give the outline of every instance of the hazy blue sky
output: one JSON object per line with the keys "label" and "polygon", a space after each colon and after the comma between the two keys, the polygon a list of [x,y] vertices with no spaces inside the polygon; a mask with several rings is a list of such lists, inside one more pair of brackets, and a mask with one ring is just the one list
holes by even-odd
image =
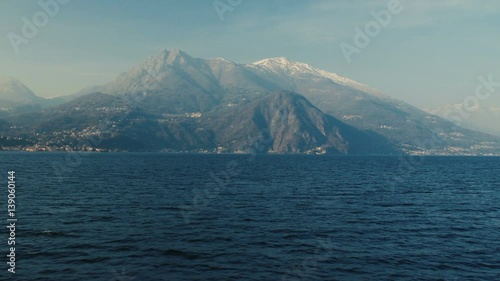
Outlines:
{"label": "hazy blue sky", "polygon": [[[177,1],[157,0],[142,1],[122,0],[73,0],[60,7],[60,11],[26,44],[21,45],[16,55],[7,36],[11,32],[21,35],[22,17],[30,19],[41,9],[37,0],[0,0],[0,62],[0,76],[16,77],[38,94],[47,97],[70,94],[84,87],[107,82],[145,58],[164,49],[181,49],[196,57],[222,57],[239,62],[248,63],[268,57],[283,56],[343,75],[381,90],[387,94],[419,106],[430,106],[461,101],[474,92],[478,76],[491,74],[500,82],[500,1],[482,0],[401,0],[404,10],[393,17],[391,23],[359,54],[353,56],[351,64],[347,62],[338,45],[342,42],[353,44],[355,26],[363,27],[374,18],[369,12],[385,9],[389,0],[324,0],[312,1],[278,0],[244,0],[230,12],[225,13],[222,22],[213,5],[213,0],[182,0]],[[225,4],[229,0],[219,0]]]}

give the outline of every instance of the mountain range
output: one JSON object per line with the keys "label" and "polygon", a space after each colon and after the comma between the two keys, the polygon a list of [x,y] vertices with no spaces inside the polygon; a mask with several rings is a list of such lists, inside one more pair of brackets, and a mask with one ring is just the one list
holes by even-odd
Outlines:
{"label": "mountain range", "polygon": [[429,109],[424,109],[425,111],[457,123],[459,125],[472,130],[476,130],[492,134],[500,137],[500,128],[497,123],[500,118],[500,100],[497,96],[496,100],[493,97],[484,103],[472,108],[465,107],[464,103],[449,104]]}
{"label": "mountain range", "polygon": [[[8,102],[13,95],[22,102],[40,103],[42,109],[20,114],[13,111],[3,118],[3,135],[14,136],[27,144],[38,147],[85,149],[91,148],[150,151],[248,152],[258,146],[260,152],[269,153],[395,154],[482,155],[500,154],[500,138],[459,127],[451,122],[384,95],[375,89],[339,75],[281,57],[261,60],[251,64],[242,64],[219,58],[207,59],[195,58],[179,50],[166,50],[148,58],[107,84],[90,87],[54,101],[37,100],[29,89],[13,82],[11,87],[0,87],[0,98]],[[101,142],[92,144],[87,141],[92,136],[99,136]]]}
{"label": "mountain range", "polygon": [[46,99],[38,96],[30,89],[18,80],[14,78],[8,77],[0,79],[0,116],[4,116],[10,112],[18,112],[16,113],[24,112],[39,111],[44,108],[57,105],[65,101],[61,98],[50,99]]}

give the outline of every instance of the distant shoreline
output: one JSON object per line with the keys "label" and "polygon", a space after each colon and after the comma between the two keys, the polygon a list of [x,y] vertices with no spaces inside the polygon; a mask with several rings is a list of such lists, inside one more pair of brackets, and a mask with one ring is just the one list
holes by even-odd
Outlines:
{"label": "distant shoreline", "polygon": [[[13,150],[0,150],[0,154],[66,154],[70,153],[87,154],[91,154],[95,155],[106,154],[114,155],[121,154],[137,154],[176,155],[199,155],[240,156],[249,156],[253,153],[242,153],[226,152],[222,153],[206,152],[177,152],[155,151],[108,151],[104,152],[88,151],[82,151],[78,150],[72,151],[35,151]],[[258,156],[300,156],[323,157],[396,157],[460,157],[471,158],[486,157],[490,158],[500,157],[500,155],[441,155],[435,154],[429,155],[407,154],[334,154],[319,154],[297,153],[259,153]]]}

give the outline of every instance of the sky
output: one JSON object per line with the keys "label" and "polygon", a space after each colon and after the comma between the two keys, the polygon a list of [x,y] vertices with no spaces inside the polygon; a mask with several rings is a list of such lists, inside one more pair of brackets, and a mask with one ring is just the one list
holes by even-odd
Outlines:
{"label": "sky", "polygon": [[[472,95],[479,82],[478,77],[492,75],[494,81],[500,81],[500,66],[498,62],[500,49],[500,1],[482,0],[401,0],[397,10],[392,9],[390,20],[378,33],[368,37],[370,41],[367,46],[355,44],[356,27],[362,30],[374,20],[373,14],[391,10],[387,7],[392,0],[318,0],[314,1],[294,0],[147,0],[58,0],[57,11],[48,16],[44,24],[42,3],[53,3],[57,0],[0,0],[0,77],[16,77],[40,96],[51,97],[72,94],[88,86],[106,83],[146,58],[165,49],[180,49],[195,57],[223,57],[236,62],[249,63],[265,58],[282,56],[339,74],[378,89],[388,95],[419,107],[430,107],[459,102]],[[40,28],[33,34],[23,33],[23,18],[33,23],[37,15]],[[348,61],[341,48],[342,44],[358,48]]]}

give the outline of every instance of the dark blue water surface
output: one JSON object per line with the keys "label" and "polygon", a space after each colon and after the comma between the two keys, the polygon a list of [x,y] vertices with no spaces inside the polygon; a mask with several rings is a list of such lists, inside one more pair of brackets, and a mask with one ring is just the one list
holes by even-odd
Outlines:
{"label": "dark blue water surface", "polygon": [[[3,186],[7,186],[7,170],[16,170],[17,189],[16,276],[7,273],[7,231],[5,227],[0,240],[3,264],[0,279],[9,280],[288,280],[500,280],[500,158],[465,158],[443,157],[413,158],[381,157],[302,156],[192,155],[157,154],[55,154],[0,153],[0,164]],[[1,203],[3,224],[7,225],[7,188],[3,188]]]}

